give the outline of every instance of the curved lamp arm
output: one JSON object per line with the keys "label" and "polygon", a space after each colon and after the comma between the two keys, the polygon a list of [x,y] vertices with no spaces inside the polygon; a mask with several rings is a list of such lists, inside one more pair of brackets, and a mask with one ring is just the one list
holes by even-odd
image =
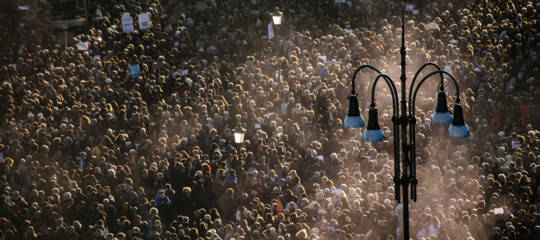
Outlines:
{"label": "curved lamp arm", "polygon": [[390,89],[392,97],[393,105],[393,115],[392,119],[393,123],[394,139],[394,167],[395,199],[400,203],[401,185],[401,179],[399,176],[401,171],[400,166],[400,147],[399,142],[400,136],[398,118],[399,110],[399,106],[397,90],[395,85],[391,78],[388,75],[380,73],[376,78],[372,86],[371,107],[375,107],[375,98],[374,100],[375,91],[378,80],[382,77],[385,81]]}
{"label": "curved lamp arm", "polygon": [[[411,152],[411,160],[413,165],[416,166],[416,148],[415,139],[416,135],[415,122],[415,107],[417,94],[420,88],[425,81],[430,77],[436,74],[441,74],[441,91],[444,90],[442,83],[445,75],[449,76],[453,81],[455,85],[456,89],[456,96],[457,94],[456,102],[458,103],[460,102],[459,93],[459,88],[458,83],[453,76],[449,73],[445,71],[441,70],[437,70],[430,73],[424,77],[422,79],[419,83],[414,90],[414,94],[412,91],[412,84],[411,87],[411,91],[409,95],[409,100],[412,95],[412,101],[410,99],[409,109],[410,122],[409,123],[410,126],[409,131],[410,131],[409,138],[412,147]],[[416,188],[417,183],[416,176],[416,169],[412,167],[411,171],[411,175],[413,178],[413,186],[411,189],[411,197],[415,203],[417,199]],[[417,75],[415,75],[415,80],[422,68],[428,65],[433,65],[430,63],[423,65],[421,69],[417,72]],[[435,63],[434,66],[438,67]]]}
{"label": "curved lamp arm", "polygon": [[392,115],[397,116],[399,108],[399,104],[397,99],[398,97],[397,90],[394,83],[391,78],[388,75],[380,73],[375,79],[372,87],[371,102],[371,106],[375,108],[375,90],[379,79],[382,78],[384,79],[390,89],[392,97],[394,111]]}
{"label": "curved lamp arm", "polygon": [[[429,62],[424,64],[419,68],[415,74],[414,78],[412,80],[410,88],[409,93],[412,93],[413,91],[414,85],[418,77],[422,70],[428,66],[434,66],[438,71],[442,71],[441,70],[440,66],[433,62]],[[440,90],[443,91],[444,91],[444,78],[443,73],[440,73],[441,82],[441,86]],[[409,106],[409,115],[413,114],[412,113],[412,109],[410,104]],[[409,103],[411,103],[412,95],[413,94],[409,94],[409,100],[408,98]]]}
{"label": "curved lamp arm", "polygon": [[356,69],[352,77],[352,87],[351,94],[356,94],[355,87],[355,79],[358,72],[364,68],[368,68],[373,70],[377,72],[378,74],[382,74],[382,72],[377,68],[371,65],[369,65],[365,64],[367,65],[362,65]]}
{"label": "curved lamp arm", "polygon": [[422,79],[419,83],[417,87],[415,88],[414,93],[412,96],[412,102],[410,102],[410,107],[411,113],[410,111],[410,116],[414,117],[415,115],[415,110],[414,112],[417,94],[422,84],[430,77],[436,74],[446,75],[450,77],[453,81],[455,85],[456,91],[456,103],[460,103],[459,91],[459,87],[458,83],[455,79],[454,76],[447,72],[442,70],[437,70],[439,71],[434,71],[430,73],[424,77]]}

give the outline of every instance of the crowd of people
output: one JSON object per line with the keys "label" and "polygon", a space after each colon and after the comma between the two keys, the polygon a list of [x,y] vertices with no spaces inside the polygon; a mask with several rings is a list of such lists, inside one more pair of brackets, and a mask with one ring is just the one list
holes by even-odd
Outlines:
{"label": "crowd of people", "polygon": [[[74,33],[74,44],[64,45],[33,22],[9,25],[17,11],[4,10],[0,70],[0,239],[284,239],[403,239],[402,206],[394,198],[392,116],[392,99],[388,88],[379,83],[376,93],[381,128],[388,139],[381,143],[362,142],[362,129],[343,128],[354,69],[363,64],[373,64],[397,81],[400,75],[401,11],[407,8],[405,29],[407,76],[411,76],[423,63],[434,62],[454,75],[460,86],[459,95],[472,136],[466,139],[446,139],[447,126],[432,125],[429,118],[434,112],[439,81],[435,76],[419,90],[416,107],[417,126],[416,131],[418,201],[410,204],[411,237],[415,239],[540,239],[540,217],[538,209],[540,189],[540,106],[540,63],[539,2],[527,0],[400,2],[387,0],[321,1],[248,1],[90,0],[88,25]],[[362,114],[366,118],[375,73],[361,70],[356,79]],[[267,28],[276,5],[283,13],[283,22],[270,38]],[[121,21],[125,11],[134,17],[136,31],[124,34]],[[140,13],[150,14],[151,28],[140,31],[136,17]],[[451,110],[457,91],[446,78],[445,86]],[[238,125],[247,130],[243,143],[235,143],[233,132]],[[88,49],[76,48],[79,43],[88,43]],[[137,64],[140,74],[129,70]]]}

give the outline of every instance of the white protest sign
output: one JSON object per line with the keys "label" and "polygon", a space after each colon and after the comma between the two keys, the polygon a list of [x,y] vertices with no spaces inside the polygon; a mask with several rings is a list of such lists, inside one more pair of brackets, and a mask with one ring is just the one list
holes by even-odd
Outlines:
{"label": "white protest sign", "polygon": [[130,13],[124,13],[122,20],[121,19],[122,23],[123,32],[127,33],[132,32],[134,31],[133,18],[128,14]]}
{"label": "white protest sign", "polygon": [[139,25],[140,29],[142,30],[151,28],[151,24],[149,14],[147,13],[142,13],[138,15]]}
{"label": "white protest sign", "polygon": [[516,140],[512,140],[511,144],[513,149],[520,148],[520,141]]}
{"label": "white protest sign", "polygon": [[77,49],[83,51],[88,50],[89,48],[89,43],[87,42],[81,42],[77,44]]}
{"label": "white protest sign", "polygon": [[413,16],[414,15],[417,15],[419,12],[420,11],[416,9],[412,11]]}
{"label": "white protest sign", "polygon": [[446,65],[444,69],[444,71],[451,73],[452,71],[450,66],[448,65]]}
{"label": "white protest sign", "polygon": [[406,7],[406,9],[404,10],[409,11],[413,11],[414,7],[412,4],[407,4]]}
{"label": "white protest sign", "polygon": [[95,12],[96,16],[94,19],[95,20],[100,20],[104,19],[102,12],[99,8],[95,10],[97,11]]}
{"label": "white protest sign", "polygon": [[437,23],[433,22],[428,24],[427,23],[427,27],[430,29],[434,29],[439,27],[439,25]]}
{"label": "white protest sign", "polygon": [[343,190],[339,188],[340,189],[335,189],[331,191],[332,193],[333,194],[340,195],[344,193],[344,191]]}
{"label": "white protest sign", "polygon": [[274,33],[272,23],[269,23],[268,26],[268,38],[269,40],[274,38]]}
{"label": "white protest sign", "polygon": [[327,56],[320,56],[320,58],[324,61],[322,62],[326,64],[327,62]]}

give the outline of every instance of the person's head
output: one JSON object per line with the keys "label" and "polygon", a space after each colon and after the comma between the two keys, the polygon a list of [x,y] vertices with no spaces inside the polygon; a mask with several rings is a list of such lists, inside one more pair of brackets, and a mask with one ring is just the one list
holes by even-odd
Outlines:
{"label": "person's head", "polygon": [[119,240],[123,240],[127,239],[127,235],[125,233],[121,232],[117,234],[116,238]]}
{"label": "person's head", "polygon": [[190,197],[191,195],[191,188],[189,187],[184,187],[182,191],[183,192],[185,196]]}

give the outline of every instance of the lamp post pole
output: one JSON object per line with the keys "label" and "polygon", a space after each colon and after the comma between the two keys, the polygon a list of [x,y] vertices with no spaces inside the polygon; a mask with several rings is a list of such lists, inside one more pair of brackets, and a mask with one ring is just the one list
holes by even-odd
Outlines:
{"label": "lamp post pole", "polygon": [[[409,156],[409,152],[410,148],[407,141],[407,123],[408,118],[406,110],[407,106],[406,95],[406,56],[405,39],[404,16],[404,12],[402,12],[402,45],[400,49],[401,61],[401,74],[400,78],[401,82],[401,114],[399,124],[401,125],[402,139],[401,137],[403,163],[402,161],[402,176],[400,181],[403,186],[403,205],[402,203],[403,211],[403,225],[404,239],[409,239],[409,213],[408,192],[409,180],[408,170],[410,161]],[[412,177],[416,180],[415,176],[410,176]]]}
{"label": "lamp post pole", "polygon": [[272,21],[274,26],[276,26],[276,29],[274,30],[275,46],[276,51],[277,67],[278,70],[277,73],[278,74],[277,79],[278,81],[281,77],[281,73],[279,57],[279,42],[277,38],[277,37],[279,26],[282,22],[282,18],[283,16],[282,12],[280,12],[278,7],[276,7],[274,12],[272,14]]}
{"label": "lamp post pole", "polygon": [[[416,176],[415,135],[416,128],[415,105],[417,93],[424,82],[434,75],[439,75],[440,79],[437,106],[435,113],[431,116],[431,123],[436,124],[451,124],[448,131],[448,136],[454,138],[463,138],[471,135],[468,126],[464,123],[462,107],[460,103],[458,83],[450,73],[443,71],[436,63],[426,63],[419,68],[411,82],[408,97],[406,90],[406,57],[404,15],[403,11],[402,16],[402,45],[400,49],[401,61],[401,74],[400,78],[401,86],[401,100],[393,80],[377,68],[371,65],[363,65],[357,68],[353,75],[351,93],[348,98],[350,102],[349,107],[349,112],[344,121],[344,128],[358,128],[366,125],[358,107],[358,99],[355,89],[355,78],[359,71],[365,68],[375,71],[379,74],[375,79],[371,90],[371,102],[367,127],[362,137],[363,141],[376,142],[382,141],[386,138],[379,125],[375,97],[375,91],[378,80],[382,78],[390,89],[393,106],[393,114],[392,118],[394,139],[394,168],[395,198],[398,202],[402,201],[403,219],[403,239],[410,240],[409,219],[409,189],[411,198],[415,203],[417,199],[416,187],[418,183]],[[448,109],[444,87],[444,76],[452,80],[456,89],[456,100],[453,119]],[[415,83],[422,70],[430,65],[438,69],[424,76],[415,87]]]}
{"label": "lamp post pole", "polygon": [[281,77],[280,61],[279,56],[279,42],[277,36],[277,30],[279,25],[276,25],[275,36],[274,35],[275,40],[276,56],[276,60],[277,60],[276,64],[277,68],[277,76],[276,78],[277,80],[278,83]]}

